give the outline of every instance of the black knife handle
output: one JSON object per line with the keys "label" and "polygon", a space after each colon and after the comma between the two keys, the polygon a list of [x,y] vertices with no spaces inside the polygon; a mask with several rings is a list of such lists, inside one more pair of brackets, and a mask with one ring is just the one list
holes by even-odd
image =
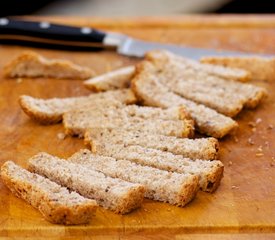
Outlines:
{"label": "black knife handle", "polygon": [[24,21],[8,18],[0,18],[0,42],[8,43],[9,41],[12,43],[16,42],[21,43],[32,43],[36,44],[38,43],[55,46],[61,46],[76,47],[80,48],[82,47],[86,48],[93,47],[104,47],[104,40],[107,34],[98,30],[92,28],[86,27],[76,27],[64,25],[55,24],[47,22]]}

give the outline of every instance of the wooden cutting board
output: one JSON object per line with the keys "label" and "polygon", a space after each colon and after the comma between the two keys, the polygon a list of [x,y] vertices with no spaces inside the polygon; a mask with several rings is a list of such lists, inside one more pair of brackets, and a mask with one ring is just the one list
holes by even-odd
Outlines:
{"label": "wooden cutting board", "polygon": [[[93,239],[104,239],[108,237],[112,239],[129,238],[136,239],[140,237],[163,239],[169,238],[186,239],[211,239],[214,232],[216,238],[223,239],[239,238],[260,239],[275,238],[275,228],[275,93],[275,83],[266,81],[254,81],[255,84],[266,87],[269,92],[269,96],[262,105],[253,111],[243,111],[236,119],[241,125],[235,137],[227,137],[221,141],[220,159],[225,165],[224,177],[218,190],[213,194],[199,192],[196,198],[184,208],[175,207],[168,204],[146,200],[141,208],[125,216],[118,215],[106,210],[99,208],[95,218],[89,225],[68,227],[51,224],[43,219],[38,211],[34,209],[23,201],[14,197],[0,181],[0,237],[29,237],[33,238],[44,237],[89,237],[93,235]],[[167,18],[104,19],[96,18],[87,19],[75,18],[42,18],[58,22],[92,26],[107,30],[123,32],[135,37],[142,39],[201,47],[218,48],[269,53],[275,53],[275,16],[257,16],[184,16]],[[22,166],[26,166],[26,159],[39,152],[44,151],[62,157],[68,157],[76,151],[84,147],[83,140],[69,137],[62,140],[56,136],[64,131],[62,124],[47,126],[42,126],[31,120],[22,112],[18,104],[18,97],[23,94],[44,98],[77,96],[90,94],[79,81],[43,79],[27,79],[5,80],[0,73],[0,165],[7,160],[13,160]],[[39,49],[31,49],[47,57],[67,59],[84,66],[94,69],[98,74],[136,62],[137,60],[121,56],[111,51],[97,52],[74,52]],[[18,54],[30,48],[0,45],[0,68]],[[262,148],[263,156],[257,157],[258,148]],[[248,144],[248,139],[253,141],[254,145]]]}

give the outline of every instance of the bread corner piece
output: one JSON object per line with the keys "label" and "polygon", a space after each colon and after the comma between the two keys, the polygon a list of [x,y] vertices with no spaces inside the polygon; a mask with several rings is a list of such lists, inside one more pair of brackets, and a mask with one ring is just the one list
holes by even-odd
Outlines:
{"label": "bread corner piece", "polygon": [[48,179],[37,174],[32,173],[22,168],[11,161],[6,161],[1,168],[1,177],[4,183],[11,191],[14,195],[24,200],[40,211],[45,218],[52,223],[59,224],[69,225],[84,224],[88,223],[95,214],[97,207],[96,201],[85,198],[75,192],[71,192],[67,189]]}
{"label": "bread corner piece", "polygon": [[42,77],[49,78],[65,79],[84,80],[89,78],[93,76],[94,74],[92,70],[88,68],[77,65],[69,61],[60,59],[48,59],[34,52],[30,51],[27,51],[22,53],[4,67],[4,75],[9,78],[25,77],[32,78]]}

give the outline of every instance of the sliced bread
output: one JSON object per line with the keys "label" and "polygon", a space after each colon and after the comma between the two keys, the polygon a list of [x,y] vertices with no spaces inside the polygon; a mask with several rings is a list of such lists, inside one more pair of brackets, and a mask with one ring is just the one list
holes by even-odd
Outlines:
{"label": "sliced bread", "polygon": [[[223,114],[232,117],[238,114],[243,108],[243,107],[252,108],[256,107],[266,95],[265,89],[249,84],[242,83],[232,80],[225,79],[217,76],[211,75],[206,72],[202,71],[194,66],[203,64],[194,62],[191,60],[185,59],[165,51],[159,51],[156,59],[153,58],[153,65],[155,69],[152,70],[162,84],[168,87],[172,91],[187,99],[197,102],[214,109]],[[190,60],[192,64],[189,64]]]}
{"label": "sliced bread", "polygon": [[271,58],[257,57],[258,56],[252,57],[238,57],[231,56],[227,57],[203,57],[201,60],[202,64],[203,63],[218,65],[228,67],[234,67],[243,69],[248,71],[251,73],[252,79],[257,80],[263,80],[274,81],[275,79],[275,57]]}
{"label": "sliced bread", "polygon": [[155,64],[162,65],[171,62],[180,64],[180,65],[190,69],[190,68],[197,72],[195,73],[201,76],[201,77],[210,75],[219,77],[224,79],[228,79],[238,81],[244,82],[250,80],[251,76],[250,72],[240,68],[231,66],[219,66],[211,64],[203,64],[198,62],[191,59],[185,58],[181,56],[172,53],[165,50],[156,50],[152,51],[149,51],[146,55],[146,59],[155,63]]}
{"label": "sliced bread", "polygon": [[99,205],[118,213],[125,214],[139,207],[143,200],[145,190],[142,185],[132,183],[116,178],[109,177],[102,173],[91,169],[88,169],[82,166],[50,155],[45,153],[39,153],[30,159],[28,163],[28,167],[30,171],[34,172],[47,177],[63,186],[65,186],[72,190],[79,192],[84,197],[95,199]]}
{"label": "sliced bread", "polygon": [[212,160],[217,158],[219,145],[217,139],[213,138],[188,139],[186,138],[176,138],[176,137],[153,134],[141,132],[131,132],[121,129],[91,129],[86,132],[84,138],[85,143],[90,146],[93,152],[96,152],[98,147],[99,147],[103,144],[111,143],[116,144],[124,144],[125,146],[132,145],[139,145],[145,147],[157,149],[164,151],[166,151],[189,158],[194,159],[199,159]]}
{"label": "sliced bread", "polygon": [[195,122],[196,127],[200,132],[217,138],[221,138],[226,135],[232,132],[236,129],[238,125],[235,121],[230,118],[219,113],[212,109],[205,106],[186,99],[170,91],[167,87],[160,83],[155,73],[154,67],[149,61],[144,61],[137,66],[137,72],[132,82],[132,88],[138,98],[142,101],[144,105],[165,108],[181,105],[188,111]]}
{"label": "sliced bread", "polygon": [[173,173],[146,166],[142,166],[125,160],[117,160],[113,158],[96,155],[87,150],[81,150],[72,156],[69,161],[83,165],[90,169],[94,169],[112,177],[117,177],[130,182],[142,184],[146,187],[146,191],[145,196],[148,198],[169,203],[178,206],[184,206],[194,198],[198,190],[198,176],[186,173],[184,174]]}
{"label": "sliced bread", "polygon": [[199,183],[201,191],[210,192],[214,192],[217,188],[223,175],[223,169],[224,167],[221,161],[215,160],[211,161],[185,158],[180,155],[176,155],[169,152],[165,152],[160,150],[150,148],[146,148],[138,145],[126,146],[122,144],[116,144],[106,143],[108,144],[103,144],[98,147],[96,153],[100,155],[112,157],[118,159],[123,159],[131,161],[141,165],[145,165],[157,168],[163,170],[181,173],[187,173],[197,175],[199,176]]}
{"label": "sliced bread", "polygon": [[49,59],[45,58],[34,52],[28,51],[22,53],[15,59],[9,63],[4,67],[4,73],[6,77],[14,78],[19,77],[37,78],[38,77],[52,78],[65,79],[84,80],[89,78],[93,76],[94,74],[92,70],[86,67],[82,67],[71,62],[66,60],[56,59]]}
{"label": "sliced bread", "polygon": [[20,97],[19,102],[21,107],[26,114],[31,118],[43,124],[51,124],[59,122],[62,120],[62,116],[65,112],[76,109],[93,107],[94,106],[102,107],[111,106],[117,106],[122,104],[120,103],[131,104],[136,102],[136,98],[134,94],[131,90],[127,89],[117,90],[100,93],[92,94],[88,96],[76,97],[64,98],[60,98],[42,99],[24,95]]}
{"label": "sliced bread", "polygon": [[[185,137],[192,137],[194,133],[194,125],[192,120],[174,120],[152,119],[145,119],[138,117],[125,116],[117,114],[121,111],[115,110],[116,114],[111,114],[106,116],[97,114],[97,112],[84,110],[71,111],[63,115],[63,123],[65,128],[66,134],[71,135],[77,135],[82,137],[87,129],[99,128],[120,129],[122,128],[129,131],[136,131],[138,130],[143,132],[154,133],[170,136]],[[114,112],[114,109],[109,111]]]}
{"label": "sliced bread", "polygon": [[14,194],[19,198],[21,198],[30,204],[35,208],[38,209],[45,218],[52,223],[69,225],[78,224],[84,224],[89,222],[95,213],[97,206],[96,201],[82,197],[77,193],[73,191],[68,191],[68,189],[37,174],[32,173],[22,168],[11,161],[6,161],[1,168],[1,177],[4,183],[11,191]]}
{"label": "sliced bread", "polygon": [[84,80],[84,85],[88,88],[94,91],[100,92],[101,91],[106,91],[110,90],[126,88],[130,86],[130,82],[135,72],[135,67],[133,66],[127,66],[129,67],[124,67],[104,74],[94,77],[85,81]]}

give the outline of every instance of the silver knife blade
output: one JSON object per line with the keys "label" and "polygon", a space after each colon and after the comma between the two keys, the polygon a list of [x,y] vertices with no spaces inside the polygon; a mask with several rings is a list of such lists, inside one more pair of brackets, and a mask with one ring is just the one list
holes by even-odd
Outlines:
{"label": "silver knife blade", "polygon": [[176,54],[184,56],[192,59],[197,60],[204,56],[255,56],[270,57],[274,57],[274,55],[264,54],[252,53],[248,53],[233,51],[222,50],[216,49],[211,49],[197,48],[177,45],[169,44],[163,44],[154,42],[150,42],[139,40],[125,36],[121,37],[118,45],[117,43],[117,52],[123,55],[135,57],[143,57],[147,51],[164,49],[172,52]]}

